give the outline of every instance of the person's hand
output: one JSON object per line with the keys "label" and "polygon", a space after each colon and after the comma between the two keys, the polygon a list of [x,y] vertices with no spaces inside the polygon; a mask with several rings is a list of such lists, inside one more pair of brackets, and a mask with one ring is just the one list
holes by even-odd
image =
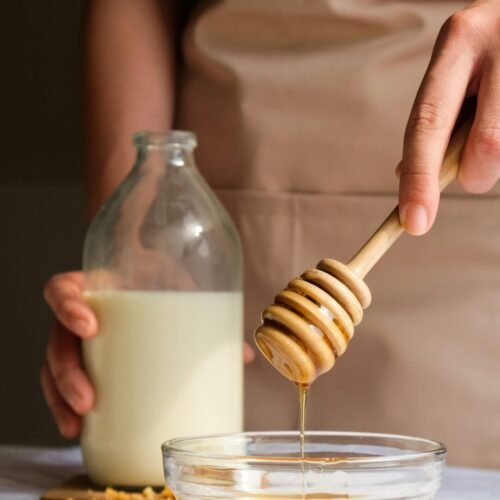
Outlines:
{"label": "person's hand", "polygon": [[[82,297],[83,277],[82,272],[70,272],[55,275],[49,280],[44,289],[44,297],[56,316],[56,322],[49,339],[45,361],[41,370],[41,383],[44,396],[62,435],[68,438],[79,436],[81,428],[81,417],[92,408],[94,401],[94,391],[90,381],[83,368],[81,356],[81,339],[90,338],[97,334],[98,327],[95,315]],[[245,363],[250,363],[255,357],[253,349],[245,342],[243,357]]]}
{"label": "person's hand", "polygon": [[500,0],[478,0],[449,18],[442,28],[435,44],[433,54],[410,114],[405,136],[402,161],[398,169],[400,177],[399,201],[401,222],[409,233],[419,235],[429,230],[435,219],[439,201],[439,169],[454,125],[465,97],[477,94],[477,108],[473,125],[462,155],[458,178],[460,183],[465,190],[472,193],[482,193],[491,189],[500,176]]}
{"label": "person's hand", "polygon": [[94,400],[94,392],[91,384],[82,366],[80,342],[80,338],[92,338],[97,332],[97,321],[93,312],[82,298],[83,275],[80,271],[54,275],[44,287],[44,297],[57,318],[49,339],[46,355],[46,359],[41,370],[41,383],[44,396],[58,426],[60,432],[64,437],[71,438],[78,436],[81,429],[81,416],[92,408]]}

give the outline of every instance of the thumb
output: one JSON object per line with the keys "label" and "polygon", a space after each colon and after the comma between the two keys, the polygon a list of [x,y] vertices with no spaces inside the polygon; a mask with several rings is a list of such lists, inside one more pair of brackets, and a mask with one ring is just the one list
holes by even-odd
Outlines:
{"label": "thumb", "polygon": [[475,62],[470,50],[464,50],[464,46],[458,42],[452,28],[457,24],[453,21],[444,25],[436,42],[432,57],[412,108],[406,130],[403,147],[403,158],[401,167],[399,199],[400,220],[406,231],[414,235],[426,234],[434,222],[439,202],[439,173],[449,139],[465,97]]}
{"label": "thumb", "polygon": [[439,189],[438,174],[434,170],[427,170],[423,167],[417,171],[414,164],[412,170],[403,163],[401,169],[399,184],[399,213],[401,223],[407,232],[413,235],[421,235],[427,232],[432,225],[435,219],[438,206],[440,193]]}

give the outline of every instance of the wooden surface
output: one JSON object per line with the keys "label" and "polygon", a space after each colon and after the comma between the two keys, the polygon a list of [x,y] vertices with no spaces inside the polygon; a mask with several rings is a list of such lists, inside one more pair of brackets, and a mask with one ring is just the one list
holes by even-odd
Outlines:
{"label": "wooden surface", "polygon": [[[105,491],[94,486],[92,484],[86,476],[81,475],[73,478],[56,488],[50,490],[46,492],[41,496],[41,500],[66,500],[70,499],[75,500],[114,500],[114,495],[110,494],[106,495]],[[165,500],[170,499],[174,500],[173,496],[158,493],[154,495],[141,494],[141,490],[134,492],[128,491],[128,496],[130,500],[151,499],[161,499]],[[121,500],[127,497],[124,495],[118,495],[115,500]],[[117,487],[116,491],[121,491]]]}

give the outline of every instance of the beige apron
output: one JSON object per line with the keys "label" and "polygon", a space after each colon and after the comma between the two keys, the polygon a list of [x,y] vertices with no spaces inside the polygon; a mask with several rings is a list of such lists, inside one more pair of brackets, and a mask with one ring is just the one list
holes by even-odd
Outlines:
{"label": "beige apron", "polygon": [[[198,165],[230,212],[241,233],[245,250],[246,338],[251,342],[260,313],[289,279],[328,256],[347,261],[397,202],[397,182],[393,171],[400,157],[405,122],[440,26],[451,13],[463,7],[465,2],[357,0],[230,0],[201,3],[193,11],[184,36],[177,127],[194,130],[199,136]],[[312,387],[306,428],[408,433],[436,438],[448,444],[450,463],[500,467],[500,203],[497,193],[482,197],[467,195],[455,186],[444,197],[434,230],[423,238],[404,237],[366,278],[374,299],[348,350],[333,369]],[[246,372],[246,424],[248,429],[298,429],[296,390],[259,356]]]}

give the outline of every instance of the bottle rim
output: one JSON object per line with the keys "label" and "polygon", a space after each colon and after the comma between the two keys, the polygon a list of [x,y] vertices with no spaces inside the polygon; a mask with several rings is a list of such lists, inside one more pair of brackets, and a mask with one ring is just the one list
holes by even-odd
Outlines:
{"label": "bottle rim", "polygon": [[181,130],[155,131],[146,130],[142,131],[139,131],[133,134],[133,142],[136,147],[168,147],[174,146],[187,148],[190,149],[194,149],[197,145],[197,141],[196,136],[193,132]]}

